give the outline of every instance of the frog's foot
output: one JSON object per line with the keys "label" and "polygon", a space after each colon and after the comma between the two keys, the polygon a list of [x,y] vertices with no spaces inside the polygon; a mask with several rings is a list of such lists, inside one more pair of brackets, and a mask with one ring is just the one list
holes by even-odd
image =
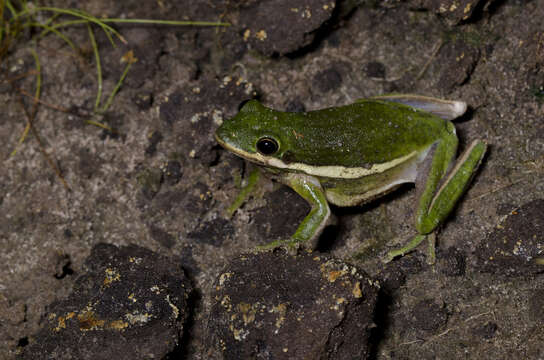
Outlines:
{"label": "frog's foot", "polygon": [[435,263],[436,258],[435,249],[436,240],[436,236],[434,232],[426,235],[421,234],[417,235],[407,244],[404,247],[388,252],[385,258],[383,259],[384,263],[388,263],[398,256],[403,256],[409,252],[413,250],[422,242],[426,239],[428,240],[428,246],[427,263],[431,265]]}

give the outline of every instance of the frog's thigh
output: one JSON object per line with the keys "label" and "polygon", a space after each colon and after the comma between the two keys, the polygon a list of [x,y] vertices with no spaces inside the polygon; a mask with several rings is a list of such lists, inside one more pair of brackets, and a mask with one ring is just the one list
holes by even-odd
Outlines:
{"label": "frog's thigh", "polygon": [[427,234],[433,231],[450,214],[458,200],[466,189],[473,175],[479,166],[484,155],[487,147],[484,141],[478,140],[474,141],[459,158],[452,169],[450,169],[447,176],[438,190],[437,186],[446,172],[443,172],[444,166],[450,162],[445,163],[446,160],[454,157],[457,146],[457,138],[454,142],[449,139],[438,145],[425,188],[424,193],[420,201],[416,223],[416,227],[421,234]]}
{"label": "frog's thigh", "polygon": [[313,241],[318,237],[327,223],[331,215],[324,191],[318,180],[311,176],[299,174],[290,174],[283,181],[302,197],[311,205],[311,209],[309,213],[304,219],[292,237],[293,241],[298,242]]}

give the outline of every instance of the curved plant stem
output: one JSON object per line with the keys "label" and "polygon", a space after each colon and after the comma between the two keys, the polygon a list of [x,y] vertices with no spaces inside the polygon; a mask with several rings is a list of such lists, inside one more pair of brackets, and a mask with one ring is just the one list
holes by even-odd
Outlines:
{"label": "curved plant stem", "polygon": [[62,175],[61,171],[45,150],[45,147],[42,140],[33,124],[33,120],[35,117],[37,112],[41,90],[41,85],[42,81],[41,74],[41,66],[38,55],[34,49],[31,49],[31,53],[34,58],[36,66],[36,88],[34,96],[34,100],[31,113],[29,113],[24,105],[21,94],[19,98],[19,102],[27,118],[27,124],[25,128],[24,134],[19,143],[23,143],[24,139],[30,130],[38,143],[40,151],[50,166],[54,171],[66,189],[70,191],[70,188]]}
{"label": "curved plant stem", "polygon": [[94,112],[98,111],[102,95],[102,75],[100,58],[98,48],[95,37],[90,24],[87,24],[88,31],[92,46],[95,57],[97,74],[97,94],[94,107]]}

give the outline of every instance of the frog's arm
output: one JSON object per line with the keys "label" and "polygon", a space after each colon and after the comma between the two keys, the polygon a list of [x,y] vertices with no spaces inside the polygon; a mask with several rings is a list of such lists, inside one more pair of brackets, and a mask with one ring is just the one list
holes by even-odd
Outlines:
{"label": "frog's arm", "polygon": [[233,202],[226,210],[227,216],[230,218],[241,205],[247,200],[249,196],[253,191],[260,177],[260,171],[256,168],[254,168],[249,175],[248,181],[246,185],[242,188]]}
{"label": "frog's arm", "polygon": [[311,209],[308,215],[306,216],[290,239],[286,240],[275,241],[257,248],[261,250],[272,249],[286,244],[288,250],[296,250],[301,243],[306,243],[307,248],[313,248],[318,237],[330,219],[331,215],[330,209],[323,189],[318,180],[312,176],[300,174],[291,173],[284,176],[281,181],[290,187],[310,204]]}
{"label": "frog's arm", "polygon": [[309,241],[315,241],[326,225],[331,215],[330,209],[323,189],[317,179],[311,176],[296,174],[291,174],[286,176],[286,184],[289,186],[310,204],[311,208],[310,212],[304,219],[290,239],[292,243],[297,243]]}
{"label": "frog's arm", "polygon": [[464,114],[467,109],[467,103],[460,101],[453,101],[417,95],[407,94],[387,94],[378,96],[372,97],[370,99],[387,101],[399,103],[416,108],[423,111],[427,112],[446,120],[452,120]]}

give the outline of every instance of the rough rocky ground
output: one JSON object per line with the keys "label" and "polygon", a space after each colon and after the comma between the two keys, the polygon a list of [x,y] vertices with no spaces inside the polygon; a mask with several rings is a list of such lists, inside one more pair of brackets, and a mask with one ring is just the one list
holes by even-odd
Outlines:
{"label": "rough rocky ground", "polygon": [[[72,110],[69,114],[40,106],[35,123],[49,155],[59,167],[71,190],[66,190],[45,160],[32,136],[10,157],[26,122],[19,101],[19,89],[33,92],[33,77],[7,82],[33,68],[32,56],[23,38],[0,66],[0,141],[3,150],[0,177],[0,358],[41,358],[32,351],[66,331],[82,344],[93,339],[112,351],[76,353],[69,345],[58,341],[54,358],[95,358],[137,356],[119,350],[151,335],[153,326],[161,326],[164,346],[150,347],[143,357],[205,359],[250,354],[264,358],[287,358],[291,349],[265,340],[282,333],[284,315],[296,316],[288,302],[336,300],[331,309],[346,317],[345,309],[359,308],[363,337],[353,341],[351,329],[325,326],[318,331],[328,334],[326,344],[360,341],[361,348],[351,353],[377,359],[479,359],[544,358],[544,269],[533,261],[543,256],[544,76],[544,0],[276,1],[271,0],[144,2],[100,0],[76,4],[90,13],[112,17],[219,20],[233,24],[225,28],[117,26],[129,43],[115,48],[96,30],[102,54],[105,92],[111,91],[125,66],[118,61],[130,49],[137,59],[110,110],[100,120],[117,130],[113,133],[87,124],[85,114],[92,110],[96,92],[95,68],[85,27],[65,30],[82,48],[82,56],[74,56],[60,39],[48,35],[37,47],[43,66],[43,101]],[[380,260],[388,249],[396,247],[412,235],[414,192],[410,185],[366,206],[332,210],[340,221],[323,235],[315,258],[329,257],[355,271],[350,284],[367,279],[366,297],[354,290],[339,297],[337,287],[314,294],[291,283],[302,277],[315,287],[324,279],[333,283],[344,270],[313,269],[321,276],[310,276],[313,262],[275,253],[294,270],[278,273],[269,257],[251,271],[240,265],[240,255],[263,243],[290,235],[308,209],[303,200],[283,186],[262,179],[260,190],[229,220],[223,213],[237,194],[241,176],[248,175],[249,166],[216,146],[212,134],[221,120],[235,114],[241,101],[254,97],[279,110],[301,111],[345,104],[360,98],[388,92],[407,92],[467,101],[471,111],[456,123],[462,148],[476,138],[486,139],[491,149],[466,195],[438,236],[438,262],[427,266],[422,249],[384,266]],[[268,299],[236,293],[238,301],[231,310],[223,297],[237,289],[220,275],[241,271],[251,275],[243,280],[264,279],[293,293],[270,292]],[[127,287],[123,301],[109,301],[103,311],[88,311],[104,304],[89,289],[104,295],[117,283]],[[295,354],[293,358],[350,358],[323,346]],[[120,254],[94,262],[92,255],[109,248],[100,243],[116,245]],[[137,279],[139,259],[146,259],[141,282],[126,285],[123,271]],[[224,313],[236,309],[240,328],[230,329]],[[309,322],[294,334],[291,326],[288,336],[306,339]],[[133,306],[146,295],[156,300],[135,312]],[[170,282],[176,276],[189,293],[182,295]],[[73,2],[56,1],[53,5],[71,7]],[[220,342],[230,332],[236,341]],[[171,303],[171,290],[181,297]],[[265,304],[270,314],[255,306]],[[146,273],[165,275],[147,278]]]}

